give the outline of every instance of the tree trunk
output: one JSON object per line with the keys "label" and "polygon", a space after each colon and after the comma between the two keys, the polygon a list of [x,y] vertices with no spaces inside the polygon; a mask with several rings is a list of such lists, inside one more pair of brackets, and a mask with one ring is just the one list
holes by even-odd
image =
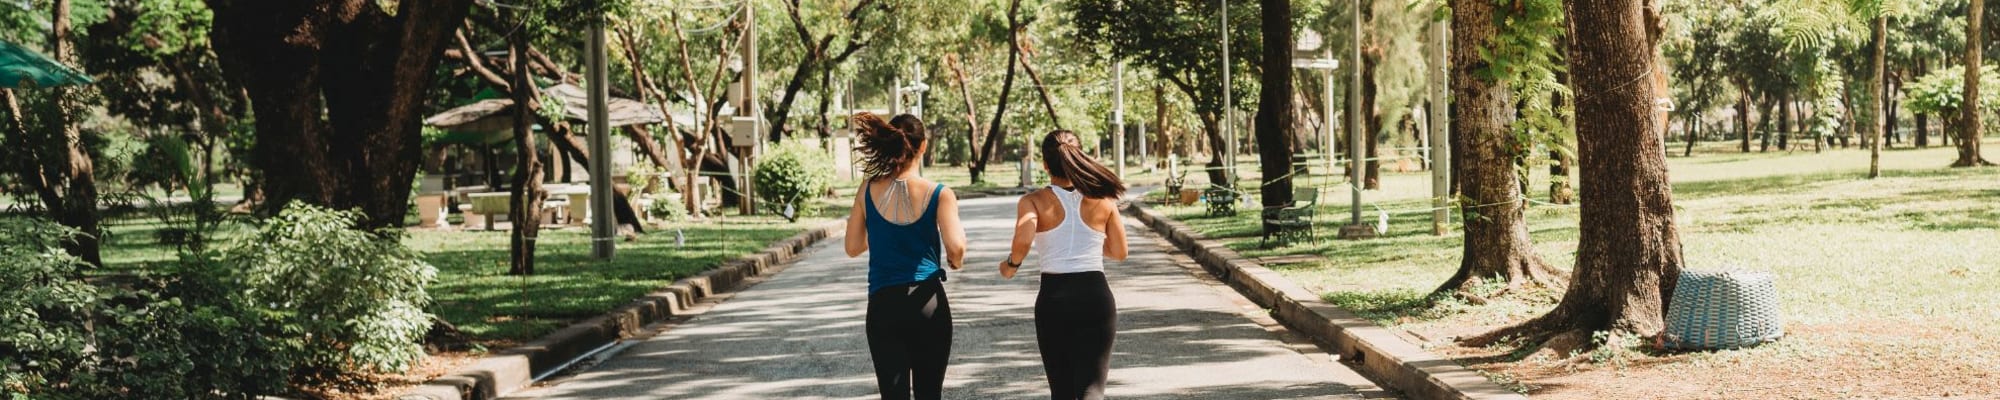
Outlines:
{"label": "tree trunk", "polygon": [[[1033,66],[1029,53],[1024,50],[1020,52],[1020,67],[1028,76],[1035,87],[1040,99],[1046,110],[1052,125],[1058,130],[1065,129],[1061,122],[1060,115],[1046,86]],[[1017,40],[1015,46],[1025,46]]]}
{"label": "tree trunk", "polygon": [[1872,98],[1870,106],[1876,117],[1871,125],[1870,156],[1869,179],[1880,177],[1880,162],[1886,124],[1886,117],[1891,111],[1884,107],[1884,101],[1886,37],[1886,15],[1878,11],[1874,23],[1872,65],[1874,70],[1870,86]]}
{"label": "tree trunk", "polygon": [[1203,125],[1203,133],[1207,140],[1211,156],[1209,161],[1205,164],[1208,181],[1212,184],[1233,187],[1235,177],[1232,172],[1225,164],[1227,157],[1227,145],[1226,140],[1221,134],[1221,114],[1210,112],[1198,112],[1197,116]]}
{"label": "tree trunk", "polygon": [[[1454,51],[1449,53],[1451,66],[1450,87],[1453,94],[1451,136],[1464,140],[1455,164],[1465,172],[1459,179],[1464,200],[1461,205],[1466,233],[1461,264],[1456,273],[1433,292],[1441,294],[1471,295],[1469,290],[1483,280],[1495,278],[1506,280],[1509,290],[1556,283],[1562,274],[1548,266],[1534,251],[1524,219],[1521,187],[1515,161],[1520,144],[1508,127],[1513,112],[1509,92],[1505,86],[1481,75],[1491,65],[1477,51]],[[1499,30],[1494,24],[1495,2],[1483,0],[1451,0],[1451,47],[1455,49],[1477,49],[1491,46]]]}
{"label": "tree trunk", "polygon": [[1571,181],[1574,174],[1574,161],[1571,157],[1567,157],[1559,151],[1550,150],[1549,155],[1551,163],[1550,168],[1550,184],[1549,195],[1551,203],[1566,205],[1574,202],[1575,193]]}
{"label": "tree trunk", "polygon": [[540,224],[540,210],[545,197],[541,186],[542,168],[534,142],[534,135],[531,128],[535,119],[532,105],[537,101],[525,54],[527,47],[526,31],[518,31],[509,35],[510,46],[515,53],[514,78],[511,94],[514,102],[514,140],[517,151],[509,217],[512,226],[510,238],[510,275],[534,275],[535,253]]}
{"label": "tree trunk", "polygon": [[1652,337],[1662,332],[1664,311],[1682,265],[1662,141],[1647,129],[1658,116],[1653,110],[1652,95],[1645,87],[1628,85],[1632,76],[1641,76],[1654,67],[1657,32],[1640,0],[1569,1],[1564,2],[1573,21],[1574,40],[1568,50],[1578,94],[1576,108],[1582,179],[1590,184],[1581,187],[1581,231],[1576,264],[1567,292],[1554,310],[1533,320],[1467,340],[1468,344],[1490,343],[1509,336],[1522,337],[1531,343],[1565,344],[1553,349],[1558,354],[1573,354],[1567,344],[1590,346],[1592,333],[1606,330]]}
{"label": "tree trunk", "polygon": [[967,124],[966,141],[967,146],[978,146],[977,131],[980,125],[976,111],[977,107],[971,94],[966,74],[956,55],[947,54],[944,60],[948,68],[952,71],[956,85],[965,103],[965,116]]}
{"label": "tree trunk", "polygon": [[265,213],[275,212],[294,200],[341,209],[359,208],[363,212],[362,229],[400,226],[406,214],[411,182],[421,157],[421,122],[438,62],[448,38],[467,14],[472,0],[399,1],[393,14],[372,1],[277,2],[246,0],[207,0],[215,16],[211,36],[225,72],[246,87],[256,116],[256,146],[251,163],[264,172]]}
{"label": "tree trunk", "polygon": [[1699,115],[1690,114],[1684,124],[1687,132],[1687,136],[1684,153],[1684,157],[1690,157],[1697,141],[1698,129],[1699,123],[1701,119]]}
{"label": "tree trunk", "polygon": [[[1795,103],[1790,92],[1781,95],[1779,106],[1780,111],[1776,136],[1778,149],[1782,151],[1789,151],[1789,138],[1792,132],[1791,128],[1794,120]],[[1804,126],[1802,120],[1799,125]]]}
{"label": "tree trunk", "polygon": [[[1916,132],[1915,133],[1915,145],[1919,148],[1927,148],[1929,144],[1929,116],[1925,113],[1917,113],[1914,115]],[[1928,72],[1924,61],[1918,60],[1915,72],[1913,71],[1912,76],[1922,76]]]}
{"label": "tree trunk", "polygon": [[1294,105],[1292,57],[1292,11],[1290,0],[1260,0],[1263,40],[1261,85],[1258,109],[1255,119],[1255,132],[1263,183],[1260,190],[1263,207],[1285,207],[1293,205],[1292,154],[1295,145],[1292,133],[1296,117]]}
{"label": "tree trunk", "polygon": [[1971,0],[1968,15],[1965,56],[1964,61],[1964,86],[1961,110],[1958,159],[1951,165],[1955,167],[1989,166],[1994,164],[1984,159],[1980,149],[1983,126],[1980,98],[1981,50],[1983,46],[1982,31],[1984,0]]}
{"label": "tree trunk", "polygon": [[1380,51],[1371,50],[1364,52],[1362,75],[1362,97],[1361,112],[1363,113],[1366,129],[1361,132],[1364,146],[1362,154],[1365,154],[1363,188],[1367,190],[1380,190],[1380,162],[1378,152],[1378,144],[1382,130],[1381,114],[1376,109],[1379,89],[1376,80],[1376,70],[1380,64]]}
{"label": "tree trunk", "polygon": [[1021,0],[1010,0],[1008,12],[1009,36],[1009,57],[997,103],[984,144],[969,169],[970,180],[975,184],[983,182],[982,175],[989,163],[997,160],[998,147],[1003,138],[1003,123],[1016,73],[1016,69],[1021,57],[1018,39],[1021,33],[1021,27],[1018,17]]}
{"label": "tree trunk", "polygon": [[1759,121],[1757,125],[1760,139],[1759,152],[1768,152],[1770,147],[1773,133],[1771,127],[1773,119],[1772,117],[1774,105],[1772,97],[1767,94],[1760,99],[1759,112]]}
{"label": "tree trunk", "polygon": [[1750,124],[1750,110],[1749,103],[1751,95],[1749,94],[1747,85],[1740,79],[1734,81],[1738,89],[1737,116],[1741,136],[1740,151],[1744,153],[1749,153],[1751,145],[1752,126]]}
{"label": "tree trunk", "polygon": [[[60,171],[56,179],[48,179],[45,183],[61,183],[60,203],[44,203],[57,223],[75,229],[81,234],[67,240],[63,245],[66,251],[93,266],[102,266],[100,250],[101,233],[97,209],[98,193],[94,176],[94,162],[85,146],[78,124],[72,121],[72,109],[83,109],[74,99],[72,87],[58,86],[50,89],[54,106],[50,108],[49,121],[59,135],[51,138],[62,142],[43,145],[49,157],[43,158],[45,170]],[[65,64],[73,64],[70,33],[71,0],[55,0],[52,5],[51,30],[49,37],[49,49],[54,59]]]}

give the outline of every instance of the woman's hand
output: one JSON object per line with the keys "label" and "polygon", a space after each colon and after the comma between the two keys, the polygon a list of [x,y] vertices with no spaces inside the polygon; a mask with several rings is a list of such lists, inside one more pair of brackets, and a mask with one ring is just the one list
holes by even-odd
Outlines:
{"label": "woman's hand", "polygon": [[1012,279],[1018,271],[1018,267],[1004,259],[999,266],[999,270],[1002,277],[1008,279]]}

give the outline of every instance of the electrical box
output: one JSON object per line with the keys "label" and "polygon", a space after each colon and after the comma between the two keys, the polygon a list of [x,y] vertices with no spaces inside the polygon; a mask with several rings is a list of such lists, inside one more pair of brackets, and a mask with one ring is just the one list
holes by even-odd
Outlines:
{"label": "electrical box", "polygon": [[743,116],[732,117],[729,131],[732,142],[735,147],[754,147],[759,141],[759,121],[757,117]]}

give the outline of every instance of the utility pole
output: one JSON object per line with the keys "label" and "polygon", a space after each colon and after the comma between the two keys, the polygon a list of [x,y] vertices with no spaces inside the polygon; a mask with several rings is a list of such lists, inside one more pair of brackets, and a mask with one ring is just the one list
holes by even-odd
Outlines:
{"label": "utility pole", "polygon": [[[739,51],[744,67],[740,80],[741,86],[740,104],[736,108],[739,120],[748,119],[750,132],[761,132],[761,117],[758,109],[756,81],[759,74],[758,65],[757,40],[753,2],[744,0],[742,12],[745,20],[745,29]],[[753,158],[764,141],[759,135],[753,133],[736,136],[740,139],[748,139],[752,143],[736,143],[742,173],[737,183],[740,189],[739,202],[739,213],[750,216],[754,211],[754,206]]]}
{"label": "utility pole", "polygon": [[1230,35],[1228,13],[1228,0],[1218,0],[1221,4],[1222,60],[1222,72],[1223,78],[1221,83],[1224,100],[1224,116],[1222,126],[1224,135],[1227,140],[1223,149],[1225,156],[1226,186],[1234,188],[1236,178],[1236,154],[1237,140],[1233,126],[1235,122],[1231,87],[1230,56],[1229,39]]}
{"label": "utility pole", "polygon": [[600,9],[592,18],[586,48],[587,55],[588,145],[593,156],[590,160],[590,202],[593,258],[604,262],[612,259],[615,249],[614,239],[617,220],[614,208],[614,196],[612,188],[611,153],[609,142],[608,89],[604,27],[606,19]]}
{"label": "utility pole", "polygon": [[1119,61],[1114,64],[1114,96],[1113,131],[1116,173],[1122,178],[1126,176],[1126,148],[1125,109],[1123,77],[1124,61]]}
{"label": "utility pole", "polygon": [[1350,49],[1350,77],[1348,111],[1348,122],[1350,130],[1350,146],[1349,153],[1351,200],[1351,223],[1340,230],[1340,237],[1348,239],[1362,239],[1375,236],[1375,228],[1364,224],[1361,219],[1362,187],[1364,183],[1365,151],[1364,137],[1373,136],[1367,129],[1360,106],[1362,95],[1362,69],[1366,67],[1361,57],[1361,48],[1363,41],[1361,27],[1360,0],[1351,0],[1350,8],[1352,45]]}
{"label": "utility pole", "polygon": [[1433,21],[1432,32],[1432,50],[1429,55],[1430,82],[1429,129],[1429,145],[1432,165],[1433,195],[1433,235],[1444,235],[1449,232],[1450,216],[1448,208],[1450,193],[1451,159],[1452,155],[1449,140],[1449,94],[1448,79],[1449,68],[1447,55],[1449,39],[1449,19]]}

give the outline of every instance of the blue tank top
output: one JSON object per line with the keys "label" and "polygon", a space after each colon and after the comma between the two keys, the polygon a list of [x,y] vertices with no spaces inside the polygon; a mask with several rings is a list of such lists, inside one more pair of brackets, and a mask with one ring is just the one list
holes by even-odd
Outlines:
{"label": "blue tank top", "polygon": [[872,195],[865,191],[867,217],[865,221],[870,254],[869,263],[869,293],[888,287],[927,280],[940,272],[942,244],[937,221],[937,200],[943,188],[939,183],[934,189],[924,213],[908,225],[894,224],[878,213]]}

